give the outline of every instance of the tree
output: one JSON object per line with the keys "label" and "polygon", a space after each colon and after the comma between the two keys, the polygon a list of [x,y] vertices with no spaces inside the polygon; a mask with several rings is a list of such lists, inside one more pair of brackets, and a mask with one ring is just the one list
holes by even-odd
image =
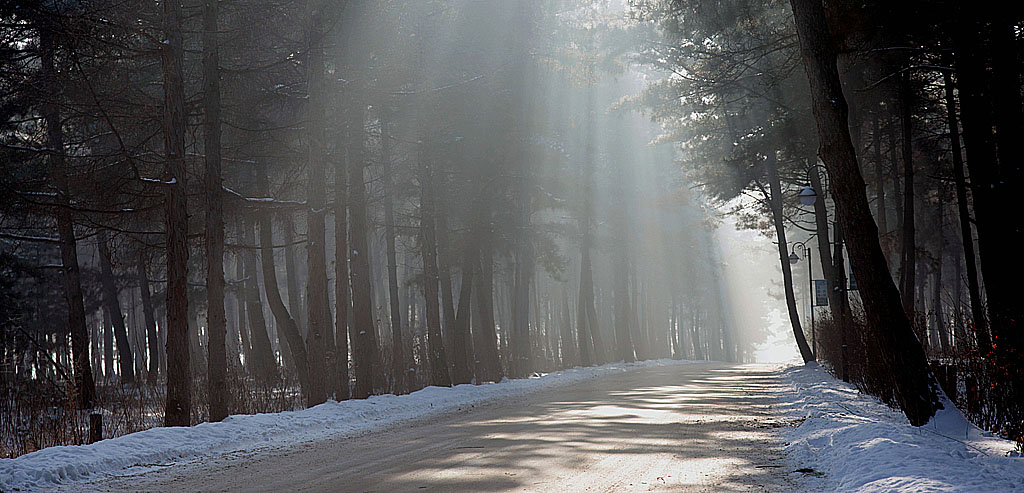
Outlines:
{"label": "tree", "polygon": [[41,63],[45,83],[49,90],[50,98],[43,109],[47,132],[47,146],[51,151],[49,158],[49,169],[58,190],[56,216],[65,292],[72,345],[72,358],[78,409],[88,409],[93,407],[96,391],[89,360],[89,343],[82,292],[80,267],[78,263],[77,243],[75,236],[73,219],[70,208],[70,201],[59,103],[53,100],[59,94],[59,85],[54,64],[54,54],[56,47],[52,24],[39,27]]}
{"label": "tree", "polygon": [[227,391],[225,384],[227,363],[226,346],[226,318],[224,302],[224,281],[223,258],[224,231],[221,166],[220,78],[218,32],[218,0],[203,0],[203,88],[205,123],[204,129],[205,171],[205,190],[207,203],[205,244],[207,268],[206,279],[207,287],[208,375],[209,416],[211,422],[221,421],[228,416]]}
{"label": "tree", "polygon": [[166,195],[165,210],[166,217],[167,279],[166,301],[167,313],[167,391],[164,426],[187,426],[191,424],[191,386],[188,317],[188,248],[187,239],[188,231],[187,204],[185,190],[185,125],[183,64],[183,41],[181,25],[181,5],[175,1],[163,3],[163,32],[167,41],[161,46],[161,64],[163,75],[164,104],[163,127],[166,162],[164,186]]}
{"label": "tree", "polygon": [[885,373],[892,377],[898,404],[914,426],[924,425],[940,407],[923,352],[903,311],[898,290],[894,284],[878,242],[878,234],[864,192],[865,187],[847,125],[848,112],[836,63],[836,51],[820,0],[790,0],[801,47],[801,54],[811,88],[812,108],[816,119],[820,146],[819,153],[829,172],[838,213],[862,295],[868,330],[883,352],[883,362],[887,367]]}

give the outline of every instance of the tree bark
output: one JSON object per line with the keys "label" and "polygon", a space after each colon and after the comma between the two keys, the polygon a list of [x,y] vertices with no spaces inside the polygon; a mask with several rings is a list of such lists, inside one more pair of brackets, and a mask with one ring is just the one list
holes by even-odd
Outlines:
{"label": "tree bark", "polygon": [[479,201],[476,234],[479,247],[479,275],[474,278],[474,288],[478,311],[478,316],[474,325],[474,347],[477,361],[476,372],[478,383],[500,381],[503,377],[494,318],[493,267],[493,259],[491,221],[491,210],[488,202],[484,199]]}
{"label": "tree bark", "polygon": [[[246,311],[248,316],[249,339],[252,349],[251,354],[253,362],[250,366],[250,370],[255,377],[265,384],[273,382],[277,376],[277,368],[267,329],[266,321],[261,300],[255,253],[249,249],[242,253],[245,264],[246,277],[243,285],[245,294]],[[253,221],[242,219],[242,242],[246,245],[255,245],[253,230],[254,225]]]}
{"label": "tree bark", "polygon": [[115,375],[114,368],[114,349],[115,345],[114,330],[110,312],[104,308],[102,311],[103,333],[103,375],[106,380],[112,379]]}
{"label": "tree bark", "polygon": [[560,335],[560,355],[562,368],[570,368],[576,366],[578,362],[575,349],[577,345],[575,336],[572,331],[572,321],[570,303],[570,294],[568,289],[564,288],[562,292],[562,316]]}
{"label": "tree bark", "polygon": [[[251,372],[253,365],[253,359],[252,345],[250,341],[248,327],[248,319],[246,311],[245,290],[245,265],[241,250],[235,254],[235,284],[234,293],[237,310],[238,328],[242,346],[242,353],[244,357],[244,363],[243,367],[246,371]],[[237,228],[238,238],[242,237],[243,228],[240,221]]]}
{"label": "tree bark", "polygon": [[111,259],[106,231],[102,229],[98,231],[97,246],[100,258],[101,280],[104,308],[107,312],[117,345],[119,370],[121,381],[127,384],[134,383],[135,379],[133,355],[129,343],[128,335],[118,297],[119,293],[116,283],[116,278],[113,273]]}
{"label": "tree bark", "polygon": [[814,209],[815,225],[819,261],[822,269],[822,277],[826,280],[830,313],[835,321],[839,321],[841,317],[840,292],[837,288],[840,282],[836,273],[832,252],[830,248],[829,236],[828,215],[825,194],[821,192],[824,190],[816,164],[809,169],[809,174],[812,186],[820,195],[813,205]]}
{"label": "tree bark", "polygon": [[887,241],[888,230],[885,185],[886,179],[882,154],[881,140],[882,136],[880,126],[880,117],[876,112],[872,118],[873,126],[873,153],[875,169],[876,211],[876,219],[880,235],[880,239],[883,244]]}
{"label": "tree bark", "polygon": [[[981,300],[973,234],[971,224],[964,166],[952,76],[952,71],[943,71],[947,124],[950,133],[951,159],[953,165],[958,215],[963,253],[966,266],[969,298],[977,343],[979,348],[990,348],[991,344],[984,307]],[[951,65],[953,60],[946,60]]]}
{"label": "tree bark", "polygon": [[452,383],[456,385],[470,383],[474,376],[472,363],[474,352],[471,344],[470,323],[472,308],[472,298],[475,273],[475,267],[478,261],[475,242],[467,241],[462,263],[462,277],[460,289],[458,311],[455,317],[454,327],[451,332],[452,337],[453,357]]}
{"label": "tree bark", "polygon": [[518,156],[519,176],[515,178],[515,217],[516,231],[514,235],[514,260],[512,304],[511,351],[510,372],[513,377],[524,377],[532,372],[534,363],[529,324],[530,301],[529,296],[533,265],[532,253],[527,235],[530,220],[527,176],[528,170],[520,152],[515,154]]}
{"label": "tree bark", "polygon": [[915,300],[914,296],[917,258],[916,252],[914,170],[912,140],[912,99],[913,95],[910,87],[909,72],[904,71],[900,80],[900,97],[902,140],[902,151],[904,187],[903,199],[904,203],[903,214],[904,214],[901,245],[902,249],[900,275],[900,285],[903,303],[903,308],[909,318],[913,320],[915,316]]}
{"label": "tree bark", "polygon": [[219,0],[203,0],[203,61],[203,81],[205,176],[205,188],[207,203],[205,245],[207,266],[206,281],[207,286],[208,380],[209,418],[212,423],[220,421],[228,416],[228,409],[226,385],[226,318],[224,302],[224,280],[223,257],[224,229],[222,195],[221,150],[221,112],[218,30],[218,14]]}
{"label": "tree bark", "polygon": [[408,371],[409,365],[406,361],[402,340],[402,320],[397,271],[397,259],[395,243],[394,212],[394,186],[391,171],[391,164],[389,124],[387,110],[383,108],[380,115],[381,139],[381,153],[384,187],[385,232],[390,312],[391,314],[392,349],[392,376],[394,388],[393,392],[397,394],[407,393],[415,384],[409,380],[413,377],[413,373]]}
{"label": "tree bark", "polygon": [[70,207],[70,193],[59,102],[61,92],[54,63],[56,44],[49,26],[39,27],[41,64],[46,98],[43,108],[47,134],[47,147],[52,150],[48,157],[48,171],[58,188],[56,216],[66,302],[68,311],[69,330],[71,337],[72,367],[78,409],[93,408],[96,390],[89,355],[90,344],[81,284],[81,273],[77,255],[77,242],[74,235],[74,221]]}
{"label": "tree bark", "polygon": [[422,148],[419,153],[420,210],[421,253],[424,275],[424,287],[426,322],[426,339],[431,368],[431,385],[450,387],[451,383],[441,332],[438,285],[439,281],[436,254],[434,194],[432,185],[433,179],[431,166],[426,160]]}
{"label": "tree bark", "polygon": [[577,346],[579,357],[579,365],[586,367],[594,365],[591,353],[592,344],[588,324],[588,315],[585,294],[585,286],[583,270],[583,266],[584,262],[589,262],[589,252],[584,259],[583,252],[583,248],[581,245],[581,270],[578,295],[577,298]]}
{"label": "tree bark", "polygon": [[356,381],[353,398],[364,399],[374,393],[377,383],[382,377],[372,303],[369,240],[370,232],[368,226],[364,176],[365,161],[364,150],[364,125],[365,107],[357,102],[351,106],[350,115],[349,186],[350,230],[351,248],[350,252],[352,296],[353,300],[353,317],[350,333],[355,364],[355,375]]}
{"label": "tree bark", "polygon": [[191,384],[188,321],[188,247],[187,243],[188,223],[185,182],[186,178],[185,147],[186,118],[184,107],[183,50],[181,4],[175,0],[163,3],[164,41],[161,47],[161,62],[163,77],[164,107],[163,131],[166,157],[165,192],[167,271],[166,309],[167,313],[167,389],[164,426],[189,426],[191,422]]}
{"label": "tree bark", "polygon": [[301,296],[299,285],[299,275],[298,268],[296,264],[295,241],[294,229],[295,227],[291,212],[287,212],[281,215],[284,233],[286,284],[288,300],[288,310],[299,328],[304,340],[306,336],[305,331],[305,324],[302,318],[304,311],[302,307]]}
{"label": "tree bark", "polygon": [[629,271],[629,262],[624,243],[625,239],[625,215],[618,220],[620,229],[616,241],[616,256],[618,257],[613,266],[613,298],[615,313],[614,317],[615,325],[615,340],[616,360],[631,362],[636,360],[631,335],[630,297],[628,281]]}
{"label": "tree bark", "polygon": [[311,406],[326,402],[330,388],[327,371],[330,366],[334,347],[328,347],[327,331],[334,329],[327,325],[326,315],[328,308],[324,303],[327,284],[325,248],[326,178],[326,159],[324,122],[325,116],[325,86],[324,42],[325,30],[322,10],[316,5],[310,15],[307,79],[309,100],[307,109],[308,129],[308,159],[307,172],[308,208],[306,212],[308,236],[307,243],[307,289],[306,293],[308,332],[306,343],[307,347],[309,374],[309,391],[307,400]]}
{"label": "tree bark", "polygon": [[[993,119],[995,124],[996,149],[999,165],[996,171],[998,178],[987,184],[990,188],[985,192],[996,204],[997,215],[982,218],[979,210],[977,219],[985,221],[985,225],[1002,228],[1002,235],[988,245],[989,249],[996,248],[994,261],[983,262],[982,267],[988,295],[990,325],[997,349],[1005,365],[1015,365],[1024,351],[1024,304],[1020,302],[1017,288],[1024,273],[1024,262],[1018,249],[1024,240],[1024,218],[1019,214],[1005,214],[1020,208],[1017,195],[1024,185],[1024,130],[1020,75],[1020,43],[1017,38],[1019,8],[997,5],[990,10],[991,30]],[[1024,396],[1024,372],[1019,369],[1012,375],[1015,396]],[[1024,434],[1024,416],[1015,416],[1014,432],[1019,439]],[[1024,412],[1023,405],[1014,408],[1014,412]]]}
{"label": "tree bark", "polygon": [[335,168],[335,207],[334,216],[335,238],[335,312],[337,367],[337,400],[346,400],[350,398],[349,345],[350,322],[349,318],[351,306],[350,286],[348,228],[348,178],[347,169],[349,156],[342,160],[337,160]]}
{"label": "tree bark", "polygon": [[[457,317],[454,302],[454,295],[452,283],[451,264],[453,257],[450,244],[448,220],[449,210],[444,192],[438,192],[435,206],[437,213],[437,221],[436,225],[439,275],[441,294],[443,335],[446,342],[445,346],[449,354],[449,362],[454,364],[454,343],[448,343],[455,338],[453,332]],[[452,371],[452,377],[454,382],[454,365]],[[434,187],[440,187],[439,183],[435,182]]]}
{"label": "tree bark", "polygon": [[929,420],[940,406],[921,346],[915,337],[901,305],[899,292],[893,282],[879,244],[877,228],[873,221],[864,191],[865,187],[848,129],[848,112],[836,64],[837,56],[821,0],[791,0],[804,65],[811,88],[812,108],[817,124],[820,154],[830,176],[839,219],[845,235],[863,302],[867,330],[881,353],[882,373],[893,378],[896,400],[912,425],[921,426]]}
{"label": "tree bark", "polygon": [[[306,401],[308,407],[316,404],[310,402],[309,387],[308,359],[303,339],[296,323],[281,297],[278,285],[276,268],[274,258],[273,246],[272,211],[262,209],[259,213],[259,227],[260,255],[262,267],[264,288],[269,305],[276,321],[276,326],[287,345],[287,350],[290,356],[287,360],[294,365],[300,384],[300,389]],[[263,197],[269,197],[269,185],[265,165],[261,163],[257,178],[257,193]]]}
{"label": "tree bark", "polygon": [[776,233],[779,257],[783,274],[784,288],[789,315],[795,339],[800,353],[805,363],[816,360],[813,352],[809,346],[802,329],[799,317],[799,310],[796,304],[791,266],[790,262],[784,221],[781,184],[777,167],[777,160],[774,151],[769,151],[765,165],[769,182],[770,192],[769,201]]}
{"label": "tree bark", "polygon": [[141,301],[147,337],[149,354],[149,361],[147,379],[147,383],[154,384],[157,382],[159,376],[160,360],[160,346],[155,319],[148,277],[146,267],[146,257],[140,249],[137,264],[137,272],[140,289]]}

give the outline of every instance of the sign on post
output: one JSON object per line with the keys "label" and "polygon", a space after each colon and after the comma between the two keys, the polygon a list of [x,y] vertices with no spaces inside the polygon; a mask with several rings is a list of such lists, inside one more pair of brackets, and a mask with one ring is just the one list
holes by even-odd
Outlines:
{"label": "sign on post", "polygon": [[828,293],[827,280],[814,280],[814,284],[815,298],[814,306],[829,306]]}

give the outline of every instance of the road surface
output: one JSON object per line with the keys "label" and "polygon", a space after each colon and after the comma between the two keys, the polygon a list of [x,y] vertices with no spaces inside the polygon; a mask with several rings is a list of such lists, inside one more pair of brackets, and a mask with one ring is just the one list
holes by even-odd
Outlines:
{"label": "road surface", "polygon": [[85,490],[194,491],[351,491],[356,492],[433,491],[784,491],[801,490],[799,474],[792,473],[778,448],[777,427],[790,425],[784,418],[774,415],[776,375],[765,366],[701,363],[643,368],[599,378],[554,390],[534,393],[520,399],[479,406],[459,413],[399,425],[390,430],[356,437],[336,438],[277,450],[234,454],[79,486]]}

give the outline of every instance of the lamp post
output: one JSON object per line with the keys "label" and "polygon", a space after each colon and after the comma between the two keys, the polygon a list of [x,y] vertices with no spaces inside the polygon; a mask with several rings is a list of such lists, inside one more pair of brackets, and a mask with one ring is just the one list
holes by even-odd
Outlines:
{"label": "lamp post", "polygon": [[[843,381],[849,382],[846,336],[846,324],[845,320],[847,311],[845,290],[846,284],[845,268],[841,263],[838,267],[839,271],[833,273],[836,286],[832,287],[839,293],[840,307],[839,305],[840,317],[841,357],[841,377]],[[818,197],[817,191],[809,184],[802,188],[799,194],[799,200],[804,205],[813,205],[816,201]],[[809,179],[812,170],[822,165],[816,163],[809,166],[806,171]],[[837,241],[840,241],[838,235],[838,222],[835,226],[837,233]],[[813,320],[812,322],[812,342],[814,338]],[[813,352],[816,354],[816,344]],[[841,249],[841,244],[836,247]],[[813,304],[812,306],[812,318],[813,316]],[[810,259],[808,250],[808,260]],[[791,262],[794,263],[791,257]]]}
{"label": "lamp post", "polygon": [[[812,257],[810,248],[802,241],[793,243],[793,251],[789,258],[791,264],[795,265],[800,259],[796,252],[799,250],[806,260],[808,268],[808,285],[809,289],[808,294],[810,313],[810,323],[812,343],[812,354],[817,360],[816,331],[814,327],[814,309],[815,305],[814,292],[812,269]],[[803,199],[803,192],[801,192],[801,199]]]}

